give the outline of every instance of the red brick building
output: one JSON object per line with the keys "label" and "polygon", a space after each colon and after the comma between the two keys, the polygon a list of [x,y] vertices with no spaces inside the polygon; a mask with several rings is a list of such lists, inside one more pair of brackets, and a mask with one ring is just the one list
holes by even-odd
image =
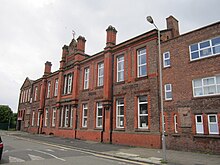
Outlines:
{"label": "red brick building", "polygon": [[[160,100],[158,72],[158,55],[157,30],[150,31],[119,44],[116,44],[116,36],[117,32],[114,27],[109,26],[106,31],[107,32],[106,43],[104,50],[94,55],[89,55],[85,54],[85,45],[86,41],[84,37],[79,36],[77,40],[73,39],[69,45],[63,47],[59,70],[55,72],[51,73],[51,63],[46,61],[43,77],[34,81],[26,79],[21,89],[20,100],[18,110],[19,114],[18,121],[21,123],[18,129],[34,133],[52,134],[58,136],[109,143],[139,146],[151,148],[161,148],[161,125]],[[220,37],[219,22],[182,35],[179,34],[178,22],[173,16],[167,17],[167,29],[161,31],[162,46],[163,70],[164,101],[166,140],[167,148],[172,149],[198,150],[203,151],[219,152],[220,140],[219,130],[220,126],[220,103],[219,99],[220,89],[220,82],[218,74],[220,74],[220,68],[218,64],[220,60]],[[24,93],[30,89],[29,96],[23,103]],[[209,94],[209,90],[215,93]]]}

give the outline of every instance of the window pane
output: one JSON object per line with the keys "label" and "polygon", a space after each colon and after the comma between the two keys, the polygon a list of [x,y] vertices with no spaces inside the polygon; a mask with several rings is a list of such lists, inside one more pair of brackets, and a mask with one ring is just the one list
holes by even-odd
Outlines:
{"label": "window pane", "polygon": [[85,126],[86,128],[87,124],[87,118],[84,118],[83,122],[83,126]]}
{"label": "window pane", "polygon": [[199,53],[197,52],[193,52],[195,53],[191,53],[191,58],[194,59],[199,58]]}
{"label": "window pane", "polygon": [[169,85],[165,85],[166,91],[171,90],[171,85],[167,84]]}
{"label": "window pane", "polygon": [[144,66],[139,67],[139,75],[141,76],[145,76],[146,74],[146,65],[142,65]]}
{"label": "window pane", "polygon": [[200,43],[200,48],[210,47],[208,46],[210,46],[210,42],[209,41],[205,41],[205,42]]}
{"label": "window pane", "polygon": [[204,79],[203,81],[204,85],[209,85],[214,84],[215,80],[214,82],[214,78],[207,78],[209,79]]}
{"label": "window pane", "polygon": [[98,126],[102,126],[102,118],[98,118]]}
{"label": "window pane", "polygon": [[202,122],[202,117],[201,116],[197,116],[197,122],[200,123]]}
{"label": "window pane", "polygon": [[120,71],[124,69],[124,62],[120,62],[119,64],[118,62],[118,71]]}
{"label": "window pane", "polygon": [[123,81],[124,79],[124,72],[118,72],[118,81]]}
{"label": "window pane", "polygon": [[212,39],[212,44],[213,46],[216,45],[220,44],[220,37]]}
{"label": "window pane", "polygon": [[210,124],[210,132],[214,133],[215,131],[217,133],[218,132],[218,128],[217,124]]}
{"label": "window pane", "polygon": [[139,98],[139,102],[147,102],[147,96],[142,96],[140,97]]}
{"label": "window pane", "polygon": [[166,92],[166,98],[168,99],[172,99],[172,92]]}
{"label": "window pane", "polygon": [[198,124],[197,123],[196,128],[197,133],[202,133],[203,134],[204,133],[203,126],[202,124]]}
{"label": "window pane", "polygon": [[169,58],[169,53],[165,53],[164,56],[165,59]]}
{"label": "window pane", "polygon": [[140,116],[140,127],[147,127],[148,125],[148,116]]}
{"label": "window pane", "polygon": [[199,50],[198,49],[198,44],[194,44],[190,46],[190,50],[193,51]]}
{"label": "window pane", "polygon": [[118,109],[118,115],[124,115],[124,106],[119,106]]}
{"label": "window pane", "polygon": [[102,109],[100,107],[98,110],[98,114],[96,115],[101,116],[102,116]]}
{"label": "window pane", "polygon": [[138,57],[140,57],[140,63],[138,64],[145,64],[146,62],[146,55],[142,55]]}
{"label": "window pane", "polygon": [[216,116],[209,116],[209,120],[210,122],[214,122],[215,124],[216,120]]}
{"label": "window pane", "polygon": [[194,87],[198,87],[202,86],[202,80],[201,79],[199,80],[193,80],[194,84]]}
{"label": "window pane", "polygon": [[213,53],[215,54],[220,53],[220,46],[215,46],[217,47],[213,47]]}
{"label": "window pane", "polygon": [[215,94],[216,92],[216,87],[214,86],[210,86],[208,87],[204,87],[204,94]]}
{"label": "window pane", "polygon": [[216,78],[217,84],[220,84],[220,76],[217,76]]}
{"label": "window pane", "polygon": [[87,109],[84,109],[84,115],[86,118],[87,114]]}
{"label": "window pane", "polygon": [[211,54],[212,54],[211,49],[212,48],[207,48],[209,49],[204,49],[200,51],[200,56],[202,57],[207,56]]}
{"label": "window pane", "polygon": [[220,93],[220,85],[217,85],[217,93]]}
{"label": "window pane", "polygon": [[165,60],[165,66],[170,66],[170,60]]}
{"label": "window pane", "polygon": [[124,127],[124,117],[119,117],[118,120],[118,126],[120,127]]}
{"label": "window pane", "polygon": [[140,107],[140,114],[148,114],[147,107],[147,103],[145,104],[141,104]]}

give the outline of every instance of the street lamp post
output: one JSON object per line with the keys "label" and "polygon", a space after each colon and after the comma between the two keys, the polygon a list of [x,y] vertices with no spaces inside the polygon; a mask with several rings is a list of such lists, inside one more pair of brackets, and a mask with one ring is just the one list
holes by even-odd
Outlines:
{"label": "street lamp post", "polygon": [[161,51],[160,36],[160,31],[156,25],[155,24],[151,16],[147,16],[146,18],[148,22],[154,25],[158,32],[158,44],[159,60],[159,77],[160,93],[160,98],[161,106],[162,122],[162,144],[163,156],[163,160],[166,161],[166,151],[165,136],[164,120],[164,116],[163,103],[163,99],[162,84],[162,72],[161,57]]}

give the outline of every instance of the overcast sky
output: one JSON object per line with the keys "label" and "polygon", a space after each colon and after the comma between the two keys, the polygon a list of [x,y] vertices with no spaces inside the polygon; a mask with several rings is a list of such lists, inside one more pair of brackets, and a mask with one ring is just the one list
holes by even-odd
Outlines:
{"label": "overcast sky", "polygon": [[179,20],[180,32],[182,34],[209,24],[216,22],[220,20],[219,8],[220,4],[220,0],[0,0],[0,91],[0,104],[6,104],[10,106],[14,112],[17,112],[18,102],[20,89],[26,77],[34,80],[42,76],[44,68],[44,62],[49,61],[53,62],[52,71],[58,70],[61,57],[62,47],[65,44],[69,44],[72,38],[72,30],[76,31],[76,38],[80,35],[84,36],[87,40],[86,45],[86,53],[92,55],[102,50],[105,46],[106,32],[106,28],[110,25],[114,26],[117,30],[117,44],[154,28],[146,20],[146,16],[151,15],[159,28],[162,29],[166,28],[165,18],[172,15]]}

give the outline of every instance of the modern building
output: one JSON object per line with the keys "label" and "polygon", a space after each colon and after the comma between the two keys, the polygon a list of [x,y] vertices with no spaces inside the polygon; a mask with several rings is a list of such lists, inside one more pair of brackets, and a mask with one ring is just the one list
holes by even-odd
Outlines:
{"label": "modern building", "polygon": [[[21,89],[18,111],[18,129],[28,132],[60,136],[77,139],[89,140],[108,143],[147,147],[150,148],[161,148],[161,124],[159,78],[159,66],[157,30],[152,30],[128,40],[120,44],[116,44],[116,36],[117,32],[114,27],[110,26],[107,29],[106,45],[103,51],[93,55],[87,55],[85,52],[85,38],[80,35],[76,41],[74,37],[68,46],[64,45],[62,49],[62,54],[59,70],[52,73],[51,70],[52,63],[46,62],[43,76],[37,80],[33,81],[26,79]],[[163,89],[166,148],[171,149],[197,151],[220,153],[220,65],[218,65],[220,59],[220,22],[198,29],[182,35],[179,34],[178,21],[172,16],[167,18],[167,29],[161,31],[161,46],[162,52],[161,56],[163,63]]]}

